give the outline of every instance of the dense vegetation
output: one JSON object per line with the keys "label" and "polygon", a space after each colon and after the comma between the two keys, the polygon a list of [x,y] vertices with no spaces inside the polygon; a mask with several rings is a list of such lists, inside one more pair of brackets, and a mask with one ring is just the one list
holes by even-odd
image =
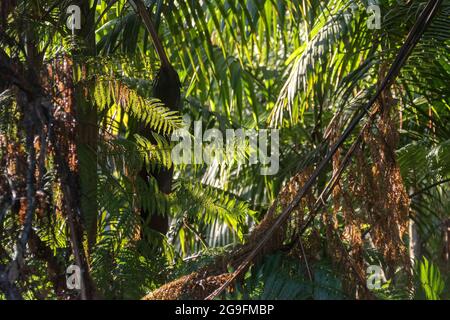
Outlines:
{"label": "dense vegetation", "polygon": [[[0,299],[207,299],[450,299],[450,126],[450,1],[344,0],[144,0],[167,56],[181,81],[181,100],[178,111],[156,99],[153,89],[161,61],[133,0],[1,0],[0,13]],[[195,136],[193,121],[199,121],[203,129],[244,129],[259,133],[279,131],[279,170],[271,175],[261,174],[266,164],[249,162],[256,151],[248,140],[232,140],[233,154],[223,151],[219,162],[179,164],[172,160],[173,134],[181,132],[190,118],[189,134]],[[81,289],[67,288],[66,271],[71,264],[81,267]],[[157,178],[159,170],[173,170],[172,192],[163,192]],[[351,133],[341,138],[350,122],[366,107],[367,111]],[[80,26],[68,18],[74,4],[80,9]],[[168,231],[155,226],[155,219],[169,221]],[[318,178],[305,190],[314,172]],[[334,154],[329,153],[335,143],[340,143]],[[428,13],[429,21],[420,20]]]}

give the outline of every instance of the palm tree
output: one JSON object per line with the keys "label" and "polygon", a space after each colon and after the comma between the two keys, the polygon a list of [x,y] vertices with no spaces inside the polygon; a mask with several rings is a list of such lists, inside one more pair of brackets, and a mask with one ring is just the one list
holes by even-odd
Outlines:
{"label": "palm tree", "polygon": [[[235,291],[222,293],[221,298],[276,298],[287,299],[448,297],[442,286],[445,280],[440,271],[448,271],[448,247],[441,233],[448,224],[449,138],[445,123],[449,116],[449,1],[368,1],[360,0],[304,1],[266,0],[144,1],[168,58],[181,79],[181,109],[175,112],[153,97],[152,86],[161,63],[135,7],[136,1],[29,1],[9,0],[0,5],[0,160],[5,173],[0,180],[0,276],[17,269],[17,277],[0,283],[5,298],[140,298],[150,292],[149,298],[204,298],[225,283],[290,204],[333,144],[380,87],[413,25],[429,3],[439,3],[438,12],[388,90],[376,102],[371,115],[365,117],[321,172],[315,184],[244,269],[248,276],[234,283]],[[201,121],[203,129],[280,130],[280,170],[275,176],[260,175],[261,164],[239,163],[233,157],[214,167],[203,164],[182,165],[172,164],[170,135],[183,127],[182,115]],[[155,177],[142,178],[138,173],[144,165],[151,172],[174,167],[173,193],[162,193]],[[159,233],[141,221],[140,210],[169,217],[170,227],[168,234]],[[83,268],[82,291],[66,290],[64,272],[71,263]],[[378,266],[390,281],[375,291],[367,289],[367,266]],[[66,28],[67,8],[74,4],[81,8],[81,30]],[[247,158],[255,151],[246,142],[237,149]],[[166,289],[182,285],[181,291],[165,297]],[[195,284],[207,277],[206,289]],[[145,135],[137,129],[143,125],[150,129]],[[417,253],[412,262],[408,247]],[[446,245],[447,255],[440,256]]]}

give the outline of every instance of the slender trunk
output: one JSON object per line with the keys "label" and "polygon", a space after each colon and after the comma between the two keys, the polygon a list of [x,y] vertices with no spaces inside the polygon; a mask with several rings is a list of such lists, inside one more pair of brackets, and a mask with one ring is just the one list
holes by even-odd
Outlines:
{"label": "slender trunk", "polygon": [[[88,252],[91,253],[96,242],[97,230],[97,217],[98,213],[97,200],[97,150],[98,142],[97,113],[96,106],[91,103],[88,99],[89,91],[94,89],[95,81],[86,82],[89,74],[89,67],[81,60],[76,59],[75,63],[78,63],[81,70],[78,80],[81,80],[80,84],[75,87],[75,96],[78,112],[79,129],[77,133],[77,144],[79,155],[80,182],[81,192],[81,204],[83,216],[87,231],[88,247]],[[94,29],[95,19],[95,4],[91,8],[88,1],[82,0],[78,0],[73,3],[81,8],[81,30],[76,30],[77,36],[74,40],[80,42],[78,47],[83,48],[74,52],[75,56],[83,57],[83,60],[92,57],[96,54]]]}

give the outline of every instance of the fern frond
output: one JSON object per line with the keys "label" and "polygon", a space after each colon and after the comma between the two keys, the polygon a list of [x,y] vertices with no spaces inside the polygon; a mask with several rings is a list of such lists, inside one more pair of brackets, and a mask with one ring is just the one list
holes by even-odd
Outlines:
{"label": "fern frond", "polygon": [[108,109],[115,105],[120,107],[126,112],[130,114],[143,125],[162,135],[168,135],[182,127],[182,120],[177,111],[172,111],[163,104],[157,99],[149,99],[139,94],[137,90],[132,88],[122,80],[116,79],[103,79],[97,83],[93,94],[93,98],[100,110]]}
{"label": "fern frond", "polygon": [[238,235],[241,240],[243,237],[245,223],[246,219],[252,219],[256,214],[245,201],[238,200],[237,197],[222,190],[206,185],[199,183],[186,182],[180,182],[173,198],[188,216],[192,217],[196,221],[200,221],[207,225],[213,224],[215,220],[220,221],[225,224]]}

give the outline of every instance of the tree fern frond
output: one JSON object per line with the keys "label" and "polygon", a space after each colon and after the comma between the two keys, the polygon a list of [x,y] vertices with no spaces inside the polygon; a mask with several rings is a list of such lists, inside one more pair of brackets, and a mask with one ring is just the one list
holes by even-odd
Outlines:
{"label": "tree fern frond", "polygon": [[105,80],[98,83],[95,89],[93,99],[100,109],[111,108],[112,102],[135,117],[142,125],[147,126],[151,129],[163,135],[171,134],[175,130],[181,128],[182,124],[182,120],[177,111],[172,111],[161,103],[156,99],[148,99],[141,96],[136,90],[131,88],[122,81],[116,79],[111,80]]}
{"label": "tree fern frond", "polygon": [[227,225],[242,238],[244,229],[241,229],[245,220],[254,216],[255,212],[251,210],[248,204],[239,200],[234,196],[222,190],[206,185],[198,183],[193,183],[182,182],[178,186],[174,200],[178,202],[185,211],[196,220],[204,221],[205,225],[213,223],[215,219],[218,219]]}

